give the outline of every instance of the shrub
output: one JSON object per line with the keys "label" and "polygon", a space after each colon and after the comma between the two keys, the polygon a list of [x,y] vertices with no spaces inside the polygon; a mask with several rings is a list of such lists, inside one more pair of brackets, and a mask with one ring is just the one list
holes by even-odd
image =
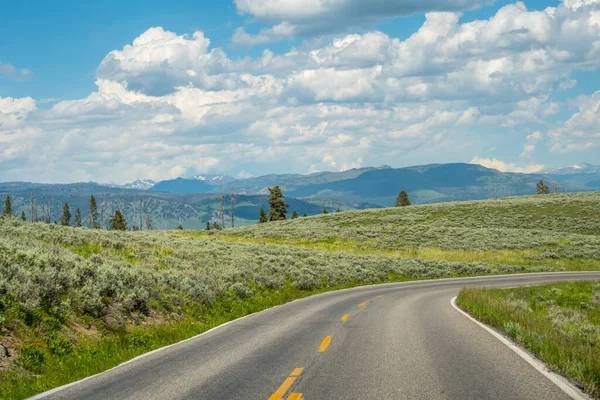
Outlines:
{"label": "shrub", "polygon": [[41,373],[44,367],[45,363],[45,355],[44,350],[36,346],[30,345],[26,345],[20,349],[20,353],[18,358],[17,363],[25,369],[33,373]]}

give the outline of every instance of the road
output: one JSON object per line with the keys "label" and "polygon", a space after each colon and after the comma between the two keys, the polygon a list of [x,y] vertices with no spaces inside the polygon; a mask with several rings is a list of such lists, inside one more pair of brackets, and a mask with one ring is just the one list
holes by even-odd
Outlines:
{"label": "road", "polygon": [[313,296],[243,318],[218,329],[139,359],[45,396],[50,399],[305,399],[568,399],[563,391],[495,337],[453,308],[449,301],[465,286],[508,287],[574,280],[600,280],[598,273],[581,273],[529,274],[410,282],[363,287]]}

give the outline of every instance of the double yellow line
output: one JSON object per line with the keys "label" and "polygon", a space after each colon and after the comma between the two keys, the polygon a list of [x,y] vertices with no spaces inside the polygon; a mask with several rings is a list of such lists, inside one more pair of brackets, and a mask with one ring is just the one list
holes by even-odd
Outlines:
{"label": "double yellow line", "polygon": [[[269,397],[269,400],[281,400],[285,394],[295,381],[299,377],[303,370],[303,368],[295,368],[291,374],[285,380],[275,393]],[[287,398],[287,400],[302,400],[303,398],[302,393],[291,393]]]}
{"label": "double yellow line", "polygon": [[[281,400],[285,394],[290,388],[303,371],[305,368],[295,368],[292,372],[284,381],[277,391],[270,396],[268,400]],[[330,344],[333,336],[326,336],[324,340],[321,343],[318,351],[321,353],[325,352]],[[286,400],[304,400],[303,394],[294,392],[289,395]],[[341,317],[341,321],[345,321],[349,318],[349,314],[345,314]],[[359,308],[365,306],[368,302],[363,302],[358,305]],[[384,295],[380,295],[375,298],[382,298]]]}

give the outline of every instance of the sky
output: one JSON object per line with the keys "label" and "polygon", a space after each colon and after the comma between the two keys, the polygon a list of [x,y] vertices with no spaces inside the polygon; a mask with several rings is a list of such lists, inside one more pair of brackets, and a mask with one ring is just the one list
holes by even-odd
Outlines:
{"label": "sky", "polygon": [[139,179],[161,180],[206,173],[223,173],[240,178],[275,173],[306,173],[385,165],[396,167],[434,163],[467,162],[511,172],[534,172],[586,162],[600,164],[600,0],[562,0],[513,2],[505,0],[325,0],[114,1],[93,2],[24,0],[4,5],[0,14],[0,181],[29,181],[55,183],[82,181],[124,183]]}

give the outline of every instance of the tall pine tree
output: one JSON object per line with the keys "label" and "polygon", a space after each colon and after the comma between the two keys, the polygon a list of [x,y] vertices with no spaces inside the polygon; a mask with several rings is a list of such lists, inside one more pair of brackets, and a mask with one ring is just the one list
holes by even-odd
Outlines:
{"label": "tall pine tree", "polygon": [[23,210],[21,214],[21,219],[22,221],[26,221],[27,220],[25,214],[25,213]]}
{"label": "tall pine tree", "polygon": [[121,212],[122,211],[116,210],[114,215],[110,218],[110,230],[119,230],[123,231],[127,230],[127,221]]}
{"label": "tall pine tree", "polygon": [[81,213],[80,208],[77,208],[74,217],[74,226],[77,227],[81,227],[82,225]]}
{"label": "tall pine tree", "polygon": [[283,195],[278,185],[274,187],[269,189],[270,195],[268,200],[269,208],[269,221],[275,221],[284,220],[286,219],[287,209],[289,206],[284,200],[285,196]]}
{"label": "tall pine tree", "polygon": [[14,210],[12,209],[12,205],[10,196],[8,194],[5,200],[5,204],[4,215],[7,216],[13,216],[14,214]]}
{"label": "tall pine tree", "polygon": [[295,210],[292,215],[291,219],[297,219],[299,216],[297,212]]}
{"label": "tall pine tree", "polygon": [[99,229],[100,227],[100,220],[99,216],[98,209],[95,197],[91,195],[89,203],[89,219],[90,227],[94,229]]}
{"label": "tall pine tree", "polygon": [[402,190],[397,196],[395,206],[398,207],[409,206],[412,204],[409,199],[406,191]]}
{"label": "tall pine tree", "polygon": [[259,217],[259,223],[264,223],[268,222],[268,217],[263,207],[260,208]]}
{"label": "tall pine tree", "polygon": [[68,203],[65,203],[63,207],[63,212],[61,216],[60,221],[62,226],[69,226],[70,224],[71,216],[70,209]]}

